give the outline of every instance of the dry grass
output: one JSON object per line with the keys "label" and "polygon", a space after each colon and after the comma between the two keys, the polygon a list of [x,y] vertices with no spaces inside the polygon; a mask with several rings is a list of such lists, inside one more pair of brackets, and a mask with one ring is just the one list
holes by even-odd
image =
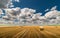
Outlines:
{"label": "dry grass", "polygon": [[44,30],[41,30],[41,28],[40,26],[13,26],[11,27],[0,27],[0,38],[60,38],[60,26],[42,26],[45,28],[42,28]]}

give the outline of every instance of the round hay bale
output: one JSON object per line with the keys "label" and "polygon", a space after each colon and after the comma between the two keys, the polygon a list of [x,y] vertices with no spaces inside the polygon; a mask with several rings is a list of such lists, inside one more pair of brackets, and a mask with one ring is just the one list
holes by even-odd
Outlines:
{"label": "round hay bale", "polygon": [[44,29],[44,27],[42,26],[40,26],[40,30],[43,31]]}

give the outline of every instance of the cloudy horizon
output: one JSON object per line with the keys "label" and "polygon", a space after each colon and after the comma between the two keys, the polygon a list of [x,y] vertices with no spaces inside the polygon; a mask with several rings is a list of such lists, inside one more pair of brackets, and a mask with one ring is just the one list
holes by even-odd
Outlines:
{"label": "cloudy horizon", "polygon": [[[57,10],[57,8],[59,7],[55,6],[50,9],[47,9],[45,10],[46,14],[42,16],[42,13],[38,12],[37,14],[36,11],[37,10],[30,8],[19,8],[21,7],[12,8],[10,7],[14,7],[13,2],[12,4],[12,0],[8,2],[11,2],[7,4],[8,6],[8,8],[4,8],[4,6],[2,6],[3,9],[0,9],[0,20],[5,20],[3,22],[5,21],[7,23],[12,23],[23,24],[21,23],[26,24],[27,22],[27,24],[31,23],[32,24],[41,24],[41,25],[45,24],[49,25],[50,24],[60,24],[60,11]],[[19,2],[19,0],[15,0],[13,1]],[[10,5],[10,6],[9,7],[9,5]],[[0,7],[0,8],[1,8],[2,7]],[[1,22],[3,21],[0,21]]]}

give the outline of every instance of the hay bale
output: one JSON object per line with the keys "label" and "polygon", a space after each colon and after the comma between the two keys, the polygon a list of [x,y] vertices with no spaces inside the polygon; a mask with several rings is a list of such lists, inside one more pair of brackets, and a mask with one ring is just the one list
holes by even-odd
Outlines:
{"label": "hay bale", "polygon": [[42,26],[40,26],[40,30],[43,31],[44,29],[44,27]]}

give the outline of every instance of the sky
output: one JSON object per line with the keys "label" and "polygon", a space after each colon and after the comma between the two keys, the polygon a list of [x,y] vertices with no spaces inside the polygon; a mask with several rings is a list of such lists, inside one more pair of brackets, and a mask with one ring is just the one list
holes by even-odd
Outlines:
{"label": "sky", "polygon": [[20,2],[14,2],[15,7],[26,8],[30,8],[35,9],[37,13],[39,12],[43,13],[43,16],[46,12],[45,11],[46,9],[50,9],[54,6],[57,6],[57,10],[60,10],[60,3],[59,5],[60,1],[60,0],[20,0]]}
{"label": "sky", "polygon": [[[6,1],[2,0],[3,1],[0,0],[0,20],[4,21],[6,22],[4,23],[10,23],[15,24],[16,21],[18,25],[19,24],[22,23],[22,24],[24,23],[27,24],[25,23],[30,24],[28,23],[33,24],[60,24],[60,4],[59,6],[60,1],[56,0],[4,0]],[[0,22],[1,22],[2,21],[0,21]]]}

